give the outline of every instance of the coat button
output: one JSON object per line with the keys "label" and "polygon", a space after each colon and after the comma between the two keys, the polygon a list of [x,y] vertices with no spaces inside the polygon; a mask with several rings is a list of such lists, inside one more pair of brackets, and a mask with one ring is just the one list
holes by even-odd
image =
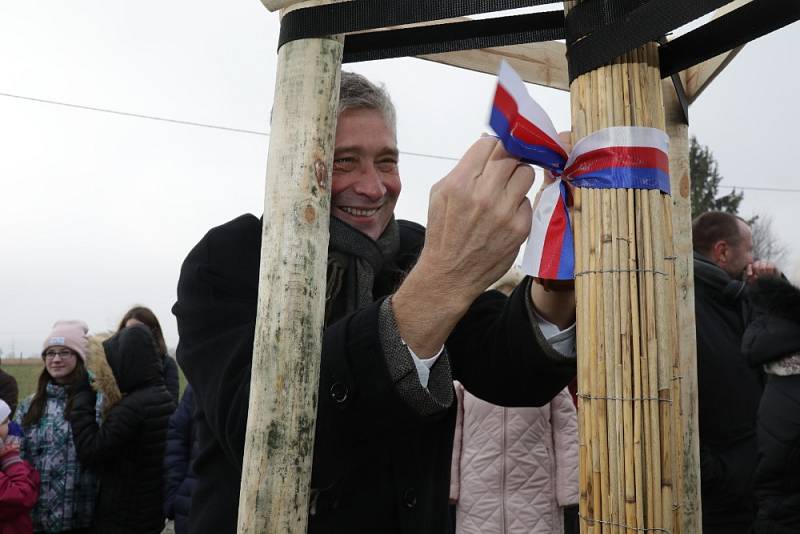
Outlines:
{"label": "coat button", "polygon": [[405,507],[411,509],[415,507],[417,502],[416,492],[415,492],[414,488],[407,488],[404,492],[402,498],[403,503]]}
{"label": "coat button", "polygon": [[337,403],[343,403],[347,400],[348,394],[348,389],[346,385],[340,382],[336,382],[331,386],[330,391],[330,395],[333,400]]}

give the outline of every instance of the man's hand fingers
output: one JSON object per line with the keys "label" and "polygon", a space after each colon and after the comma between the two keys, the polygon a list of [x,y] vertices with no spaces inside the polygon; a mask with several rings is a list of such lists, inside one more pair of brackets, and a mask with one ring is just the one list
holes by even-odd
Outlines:
{"label": "man's hand fingers", "polygon": [[530,190],[535,180],[535,171],[530,165],[524,164],[518,164],[507,183],[505,191],[506,197],[513,207],[517,207]]}
{"label": "man's hand fingers", "polygon": [[768,261],[760,260],[747,267],[754,277],[767,276],[780,276],[780,271],[774,263]]}
{"label": "man's hand fingers", "polygon": [[512,224],[513,232],[519,237],[519,247],[529,235],[531,230],[533,214],[533,209],[529,200],[527,197],[523,197],[517,208]]}
{"label": "man's hand fingers", "polygon": [[498,139],[494,137],[486,135],[477,140],[467,151],[456,166],[452,174],[463,178],[467,177],[473,179],[482,174],[487,163],[497,146],[502,146]]}
{"label": "man's hand fingers", "polygon": [[519,159],[508,154],[505,150],[502,144],[498,142],[487,161],[477,185],[479,191],[483,194],[487,194],[493,196],[500,194],[506,187],[508,182],[519,164]]}

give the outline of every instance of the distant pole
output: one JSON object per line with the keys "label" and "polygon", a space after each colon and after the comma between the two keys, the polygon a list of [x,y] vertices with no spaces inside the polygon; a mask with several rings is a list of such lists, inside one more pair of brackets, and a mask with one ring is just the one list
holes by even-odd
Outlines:
{"label": "distant pole", "polygon": [[[248,534],[306,534],[307,522],[324,313],[330,202],[330,183],[343,45],[341,36],[291,41],[279,49],[266,181],[258,304],[245,451],[239,509],[238,532]],[[264,0],[267,9],[286,8],[298,2]],[[303,3],[303,7],[329,3],[330,0]]]}

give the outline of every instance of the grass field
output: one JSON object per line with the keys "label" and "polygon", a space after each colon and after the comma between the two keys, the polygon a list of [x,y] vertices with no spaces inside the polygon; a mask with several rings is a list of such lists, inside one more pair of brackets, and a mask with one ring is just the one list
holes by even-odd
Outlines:
{"label": "grass field", "polygon": [[[26,359],[4,359],[2,362],[2,369],[14,377],[17,381],[19,389],[19,399],[20,401],[35,391],[38,379],[43,367],[43,361],[39,358],[30,358]],[[179,367],[180,390],[182,394],[186,384],[186,380],[182,372]]]}

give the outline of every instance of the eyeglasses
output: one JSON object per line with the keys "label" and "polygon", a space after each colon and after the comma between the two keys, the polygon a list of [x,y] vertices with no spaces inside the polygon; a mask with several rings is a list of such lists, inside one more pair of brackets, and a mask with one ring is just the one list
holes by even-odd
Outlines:
{"label": "eyeglasses", "polygon": [[53,359],[57,356],[64,360],[68,359],[75,356],[75,354],[73,351],[64,349],[66,350],[54,351],[56,350],[45,352],[45,358],[49,360]]}

